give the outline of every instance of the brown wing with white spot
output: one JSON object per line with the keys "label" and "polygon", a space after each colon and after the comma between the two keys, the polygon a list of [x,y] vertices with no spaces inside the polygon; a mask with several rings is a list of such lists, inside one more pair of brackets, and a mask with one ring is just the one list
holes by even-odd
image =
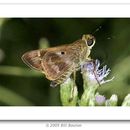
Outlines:
{"label": "brown wing with white spot", "polygon": [[76,63],[79,58],[76,50],[77,48],[77,46],[66,45],[64,46],[55,47],[51,48],[38,50],[34,50],[26,53],[22,56],[23,61],[30,67],[36,70],[44,72],[44,73],[49,80],[54,80],[58,79],[61,75],[68,71],[69,71],[73,72],[75,65],[75,61]]}
{"label": "brown wing with white spot", "polygon": [[67,45],[66,47],[62,46],[64,47],[52,48],[50,48],[48,52],[44,55],[42,63],[44,70],[45,73],[48,79],[52,80],[56,80],[57,79],[63,74],[67,71],[70,70],[68,71],[73,71],[74,61],[74,59],[72,55],[71,56],[72,52],[71,49],[67,48]]}

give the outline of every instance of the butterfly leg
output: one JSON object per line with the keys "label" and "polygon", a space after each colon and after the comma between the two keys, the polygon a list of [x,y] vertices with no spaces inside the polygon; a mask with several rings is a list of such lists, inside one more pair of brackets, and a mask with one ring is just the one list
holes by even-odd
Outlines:
{"label": "butterfly leg", "polygon": [[89,60],[87,60],[93,64],[93,66],[94,70],[93,68],[93,73],[97,82],[100,87],[101,85],[97,77],[97,71],[96,73],[97,69],[96,71],[96,66],[98,66],[99,62],[99,60],[96,60],[89,58]]}
{"label": "butterfly leg", "polygon": [[50,85],[53,89],[54,88],[59,84],[55,81],[52,81]]}
{"label": "butterfly leg", "polygon": [[93,73],[97,82],[99,85],[100,87],[101,85],[97,77],[97,73],[96,70],[97,72],[96,67],[98,66],[99,62],[98,60],[91,59],[90,57],[86,59],[86,62],[91,62],[89,63],[93,64]]}

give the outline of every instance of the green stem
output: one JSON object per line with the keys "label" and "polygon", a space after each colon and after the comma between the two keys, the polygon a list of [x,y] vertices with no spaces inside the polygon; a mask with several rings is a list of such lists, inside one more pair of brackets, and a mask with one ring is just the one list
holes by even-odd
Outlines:
{"label": "green stem", "polygon": [[76,106],[77,102],[78,94],[77,87],[72,79],[68,79],[66,82],[60,85],[60,94],[61,102],[63,106]]}
{"label": "green stem", "polygon": [[90,76],[87,72],[82,69],[83,82],[84,82],[83,86],[84,90],[82,97],[81,95],[81,100],[79,101],[79,105],[82,106],[95,106],[95,94],[97,89],[99,85],[96,79],[92,80]]}
{"label": "green stem", "polygon": [[130,106],[130,94],[128,94],[124,99],[124,100],[122,104],[122,106]]}
{"label": "green stem", "polygon": [[105,105],[108,106],[117,106],[118,100],[118,99],[117,95],[113,94],[110,98],[111,99],[106,100],[106,101]]}
{"label": "green stem", "polygon": [[89,86],[88,88],[84,89],[84,92],[79,103],[80,106],[95,106],[95,95],[97,88],[96,86]]}
{"label": "green stem", "polygon": [[16,106],[16,105],[19,106],[30,106],[28,105],[32,106],[33,104],[25,98],[14,92],[2,86],[0,86],[0,101],[8,105],[13,106],[11,105]]}
{"label": "green stem", "polygon": [[33,70],[29,69],[27,69],[19,67],[5,66],[0,66],[0,75],[9,75],[18,76],[31,77],[40,77],[41,75],[41,74]]}

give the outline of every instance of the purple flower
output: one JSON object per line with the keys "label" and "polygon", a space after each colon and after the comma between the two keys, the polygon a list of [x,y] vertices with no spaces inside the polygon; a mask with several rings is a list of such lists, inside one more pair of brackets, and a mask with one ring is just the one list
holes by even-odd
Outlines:
{"label": "purple flower", "polygon": [[104,96],[100,95],[96,95],[95,98],[97,104],[99,105],[103,105],[105,103],[106,99]]}
{"label": "purple flower", "polygon": [[112,79],[107,80],[103,79],[106,78],[109,74],[111,70],[109,69],[111,68],[107,68],[107,65],[103,66],[103,68],[99,69],[100,65],[100,61],[96,59],[95,61],[93,60],[90,61],[85,63],[82,67],[82,73],[86,74],[86,78],[89,78],[87,80],[91,82],[95,83],[95,82],[99,84],[103,84],[107,82],[112,81],[114,77],[110,78]]}

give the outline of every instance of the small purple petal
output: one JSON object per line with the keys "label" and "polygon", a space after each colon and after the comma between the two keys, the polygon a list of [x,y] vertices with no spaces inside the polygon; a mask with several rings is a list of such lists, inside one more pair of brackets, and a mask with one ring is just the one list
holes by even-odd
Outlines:
{"label": "small purple petal", "polygon": [[94,67],[93,62],[87,62],[83,65],[83,69],[89,71],[93,71],[94,69]]}
{"label": "small purple petal", "polygon": [[86,77],[88,77],[90,81],[94,81],[98,80],[99,83],[102,84],[110,81],[114,79],[113,78],[109,80],[104,80],[104,78],[108,76],[111,70],[108,68],[107,70],[107,65],[104,66],[100,69],[99,70],[100,65],[100,61],[96,59],[95,61],[90,61],[85,63],[82,67],[82,73],[87,73],[85,74],[89,76]]}
{"label": "small purple petal", "polygon": [[97,95],[95,98],[96,102],[98,105],[103,105],[101,104],[105,103],[106,99],[105,97],[101,95]]}

